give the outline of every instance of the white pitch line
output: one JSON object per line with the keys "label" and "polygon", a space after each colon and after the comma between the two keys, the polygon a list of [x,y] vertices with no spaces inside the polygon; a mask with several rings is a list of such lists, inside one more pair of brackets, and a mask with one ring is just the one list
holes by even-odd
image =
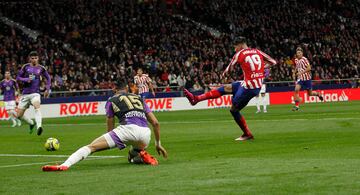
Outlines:
{"label": "white pitch line", "polygon": [[[360,120],[360,118],[352,117],[346,117],[344,118],[314,118],[316,119],[310,118],[293,118],[273,119],[245,119],[248,121],[271,122],[286,121],[305,121],[324,120],[334,120],[338,121],[343,120]],[[234,120],[199,120],[197,121],[168,121],[162,122],[160,121],[161,124],[192,124],[207,123],[211,123],[211,122],[215,123],[224,122],[229,122]],[[69,123],[65,124],[46,124],[43,126],[54,127],[58,127],[59,125],[64,126],[104,126],[107,124],[103,123],[82,123],[80,124]],[[0,125],[0,127],[3,126],[9,126],[7,125]]]}
{"label": "white pitch line", "polygon": [[[10,165],[6,165],[0,166],[0,168],[5,168],[20,167],[25,166],[38,165],[42,165],[56,163],[61,162],[63,161],[52,161],[48,162],[44,162],[28,163],[22,164]],[[118,158],[125,157],[123,156],[102,156],[100,159],[99,157],[101,156],[97,156],[95,156],[99,158],[97,158],[89,159],[85,159],[85,161],[96,160],[103,159],[107,159]],[[50,156],[55,156],[53,155],[52,155]],[[89,157],[91,157],[90,155]]]}
{"label": "white pitch line", "polygon": [[[58,158],[69,157],[69,155],[44,155],[28,154],[0,154],[0,157],[43,157]],[[87,158],[121,158],[126,156],[90,156]]]}
{"label": "white pitch line", "polygon": [[0,166],[0,168],[10,168],[15,167],[28,166],[35,165],[46,164],[50,164],[59,162],[61,161],[52,161],[48,162],[44,162],[32,163],[20,164],[12,165],[8,165]]}

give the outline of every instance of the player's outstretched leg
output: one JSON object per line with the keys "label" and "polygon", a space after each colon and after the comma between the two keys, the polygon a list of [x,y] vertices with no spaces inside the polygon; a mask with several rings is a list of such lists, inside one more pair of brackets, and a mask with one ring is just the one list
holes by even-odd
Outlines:
{"label": "player's outstretched leg", "polygon": [[234,119],[243,132],[243,135],[236,139],[234,140],[239,141],[243,141],[251,139],[255,139],[254,138],[245,120],[245,119],[240,113],[237,109],[233,109],[233,107],[230,111]]}
{"label": "player's outstretched leg", "polygon": [[41,135],[43,131],[42,124],[42,115],[40,109],[41,108],[37,108],[36,110],[35,108],[35,119],[37,127],[37,135]]}
{"label": "player's outstretched leg", "polygon": [[261,112],[260,101],[260,96],[259,95],[255,97],[256,101],[255,99],[256,103],[257,110],[256,113],[260,113]]}
{"label": "player's outstretched leg", "polygon": [[184,94],[192,105],[196,105],[198,102],[203,101],[209,99],[215,99],[220,97],[225,94],[233,92],[232,91],[232,86],[230,85],[227,85],[223,86],[205,93],[197,96],[194,95],[186,89],[184,89]]}
{"label": "player's outstretched leg", "polygon": [[308,95],[311,96],[316,96],[321,100],[319,101],[323,101],[324,100],[322,96],[321,97],[320,93],[312,91],[313,90],[308,90]]}
{"label": "player's outstretched leg", "polygon": [[[32,134],[33,132],[33,130],[35,126],[35,122],[33,120],[29,118],[25,115],[24,114],[25,110],[21,109],[18,109],[17,114],[17,118],[20,119],[24,120],[25,122],[29,124],[29,133]],[[19,124],[21,125],[21,121]]]}
{"label": "player's outstretched leg", "polygon": [[16,113],[14,110],[7,110],[8,114],[9,114],[9,118],[12,122],[12,126],[10,127],[16,127],[17,126],[17,122]]}
{"label": "player's outstretched leg", "polygon": [[95,152],[115,147],[115,143],[114,143],[110,146],[104,136],[101,136],[96,139],[90,144],[79,149],[70,156],[65,162],[60,165],[47,165],[42,167],[43,172],[44,171],[64,171],[68,170],[71,166],[86,158],[91,154]]}
{"label": "player's outstretched leg", "polygon": [[294,95],[294,100],[295,104],[292,109],[292,111],[298,111],[299,109],[299,105],[302,100],[300,96],[299,97],[299,92],[301,88],[301,85],[297,84],[296,83]]}
{"label": "player's outstretched leg", "polygon": [[264,113],[267,113],[267,108],[265,95],[262,95],[262,98],[263,110]]}
{"label": "player's outstretched leg", "polygon": [[138,149],[132,148],[129,150],[128,157],[128,162],[134,164],[149,164],[154,166],[158,165],[158,163],[157,159],[152,156],[144,150],[142,149]]}
{"label": "player's outstretched leg", "polygon": [[37,127],[37,135],[41,135],[43,131],[42,122],[42,114],[40,108],[41,101],[40,100],[40,96],[35,96],[31,101],[32,105],[34,106],[35,112],[35,119]]}
{"label": "player's outstretched leg", "polygon": [[301,101],[302,100],[294,100],[295,104],[292,109],[292,111],[298,111],[299,109],[299,105]]}
{"label": "player's outstretched leg", "polygon": [[10,116],[10,120],[11,119],[13,123],[12,127],[21,126],[21,121],[17,118],[17,114],[15,110],[9,110],[8,112]]}

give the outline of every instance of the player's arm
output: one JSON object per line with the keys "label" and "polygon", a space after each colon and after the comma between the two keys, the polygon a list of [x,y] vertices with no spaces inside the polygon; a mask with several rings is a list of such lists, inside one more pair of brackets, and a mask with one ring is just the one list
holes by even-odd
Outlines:
{"label": "player's arm", "polygon": [[114,116],[115,115],[112,107],[112,103],[109,101],[107,101],[105,107],[106,113],[106,115],[107,119],[106,117],[107,130],[108,132],[112,131],[115,127],[115,123]]}
{"label": "player's arm", "polygon": [[275,60],[271,57],[265,53],[259,50],[258,50],[263,57],[263,58],[265,62],[265,68],[268,68],[273,65],[277,64],[276,60]]}
{"label": "player's arm", "polygon": [[138,91],[139,85],[139,81],[138,76],[135,76],[134,79],[135,90],[136,91],[132,92],[138,94],[139,90]]}
{"label": "player's arm", "polygon": [[155,116],[152,112],[148,112],[146,115],[147,119],[151,125],[152,125],[155,137],[155,142],[156,150],[159,155],[163,155],[166,159],[167,157],[167,152],[164,147],[162,147],[160,140],[160,124]]}
{"label": "player's arm", "polygon": [[106,117],[107,130],[108,132],[113,130],[115,127],[114,112],[112,107],[112,103],[108,101],[107,100],[105,107],[106,113],[106,115],[107,119]]}
{"label": "player's arm", "polygon": [[114,117],[109,117],[108,115],[106,119],[107,125],[107,130],[108,132],[113,130],[115,127],[115,122]]}
{"label": "player's arm", "polygon": [[32,80],[28,77],[25,77],[25,69],[24,67],[26,66],[23,66],[20,70],[17,75],[16,80],[24,82],[28,82],[29,84],[31,81]]}
{"label": "player's arm", "polygon": [[240,52],[237,52],[233,57],[231,61],[225,70],[222,74],[222,76],[225,76],[229,71],[233,70],[234,66],[237,62],[240,54]]}
{"label": "player's arm", "polygon": [[18,83],[17,84],[16,80],[14,80],[15,86],[14,84],[15,90],[18,96],[20,93],[20,89]]}
{"label": "player's arm", "polygon": [[151,91],[153,96],[155,97],[155,93],[154,88],[152,82],[152,81],[148,76],[147,78],[147,83],[150,89],[150,91]]}
{"label": "player's arm", "polygon": [[51,78],[47,70],[46,71],[45,67],[42,75],[45,77],[46,81],[46,90],[44,94],[44,97],[49,97],[50,93],[51,79]]}

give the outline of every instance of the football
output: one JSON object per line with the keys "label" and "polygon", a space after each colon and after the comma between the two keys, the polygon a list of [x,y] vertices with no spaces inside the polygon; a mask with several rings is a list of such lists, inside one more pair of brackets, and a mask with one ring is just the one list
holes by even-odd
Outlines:
{"label": "football", "polygon": [[60,146],[60,143],[58,139],[54,138],[48,138],[45,143],[44,146],[47,151],[54,151],[59,150]]}

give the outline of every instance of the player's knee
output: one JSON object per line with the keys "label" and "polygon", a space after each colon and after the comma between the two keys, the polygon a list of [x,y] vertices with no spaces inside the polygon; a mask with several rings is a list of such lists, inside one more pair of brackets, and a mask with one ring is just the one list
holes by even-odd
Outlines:
{"label": "player's knee", "polygon": [[35,109],[40,109],[40,103],[34,103],[33,105]]}
{"label": "player's knee", "polygon": [[93,153],[99,150],[97,146],[96,148],[96,145],[92,143],[86,146],[90,149],[91,154],[92,153]]}
{"label": "player's knee", "polygon": [[17,115],[19,118],[23,116],[24,115],[24,111],[19,109],[17,112]]}

